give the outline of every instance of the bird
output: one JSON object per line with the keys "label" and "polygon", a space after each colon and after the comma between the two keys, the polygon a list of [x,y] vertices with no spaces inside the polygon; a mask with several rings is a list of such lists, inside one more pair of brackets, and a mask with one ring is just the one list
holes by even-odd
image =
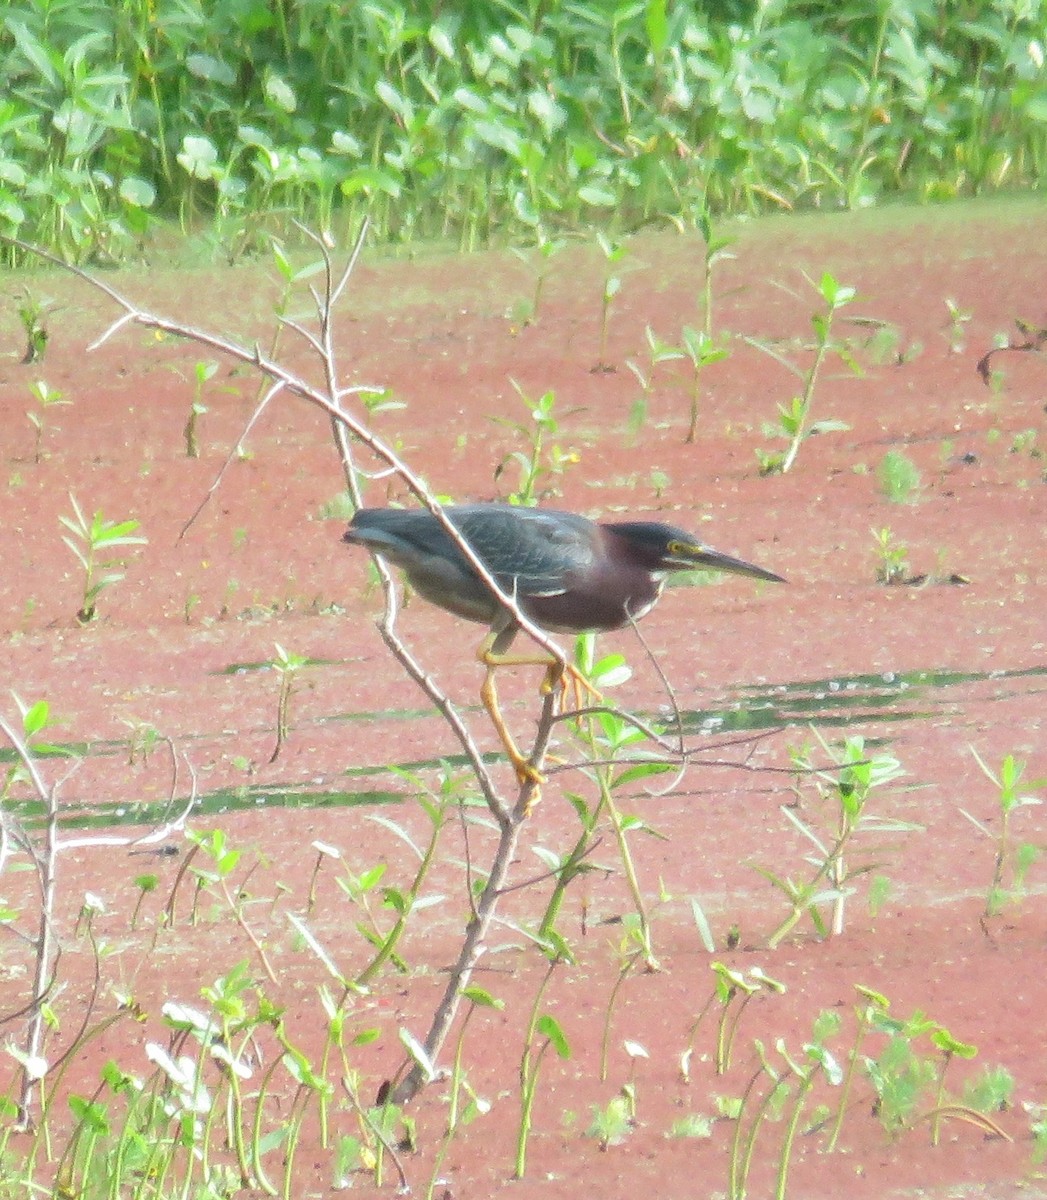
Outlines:
{"label": "bird", "polygon": [[[443,514],[526,618],[546,633],[576,633],[619,629],[643,618],[656,605],[668,577],[675,572],[706,568],[772,582],[785,582],[781,575],[712,548],[678,526],[650,520],[599,522],[571,512],[490,502],[445,506]],[[501,665],[542,664],[547,666],[546,692],[562,677],[564,663],[547,655],[510,655],[508,651],[521,626],[511,612],[489,589],[436,516],[429,509],[359,508],[343,537],[343,542],[361,547],[399,567],[415,592],[433,604],[461,618],[489,626],[476,657],[488,667],[480,697],[521,781],[540,782],[540,776],[517,747],[498,708],[493,670]]]}

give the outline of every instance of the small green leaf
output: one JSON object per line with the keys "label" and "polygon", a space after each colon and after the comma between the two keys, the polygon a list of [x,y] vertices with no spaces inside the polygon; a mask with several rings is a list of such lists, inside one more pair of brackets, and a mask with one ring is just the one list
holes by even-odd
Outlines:
{"label": "small green leaf", "polygon": [[23,717],[23,727],[27,736],[31,737],[45,728],[49,722],[49,705],[47,701],[41,700],[31,706],[25,713]]}
{"label": "small green leaf", "polygon": [[561,1059],[568,1060],[571,1056],[571,1050],[567,1039],[561,1026],[551,1014],[543,1014],[536,1023],[536,1030],[548,1039]]}
{"label": "small green leaf", "polygon": [[483,988],[475,985],[471,985],[462,990],[461,996],[477,1006],[499,1010],[505,1009],[505,1002],[501,999],[493,996]]}

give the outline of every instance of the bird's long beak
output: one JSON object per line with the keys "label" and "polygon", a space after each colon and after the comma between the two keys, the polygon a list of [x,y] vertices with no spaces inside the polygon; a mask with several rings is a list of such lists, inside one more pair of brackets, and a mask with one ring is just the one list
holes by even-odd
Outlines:
{"label": "bird's long beak", "polygon": [[696,542],[674,555],[674,564],[681,568],[705,568],[747,576],[772,582],[787,582],[784,578],[777,574],[751,563],[713,549]]}

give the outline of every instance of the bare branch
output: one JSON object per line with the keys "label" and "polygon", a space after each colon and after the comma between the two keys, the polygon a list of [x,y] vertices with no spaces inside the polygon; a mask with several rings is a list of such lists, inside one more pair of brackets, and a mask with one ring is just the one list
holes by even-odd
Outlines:
{"label": "bare branch", "polygon": [[267,391],[249,418],[237,441],[231,448],[218,472],[203,498],[183,526],[178,536],[180,542],[209,502],[220,485],[227,470],[240,453],[246,439],[268,405],[284,388],[283,381],[276,381]]}

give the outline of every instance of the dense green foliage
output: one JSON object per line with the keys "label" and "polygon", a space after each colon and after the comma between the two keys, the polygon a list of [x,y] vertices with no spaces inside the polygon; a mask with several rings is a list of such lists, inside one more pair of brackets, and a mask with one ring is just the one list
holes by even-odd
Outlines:
{"label": "dense green foliage", "polygon": [[0,228],[79,258],[124,254],[159,217],[177,215],[186,227],[210,220],[219,236],[242,245],[260,219],[283,224],[292,215],[322,226],[370,213],[376,238],[454,237],[467,247],[496,236],[538,240],[559,228],[587,222],[627,229],[651,222],[691,223],[698,211],[754,211],[770,207],[866,205],[895,190],[930,198],[1041,182],[1047,164],[1046,0],[843,0],[776,0],[724,6],[656,0],[514,0],[400,3],[380,0],[13,0],[0,19]]}

